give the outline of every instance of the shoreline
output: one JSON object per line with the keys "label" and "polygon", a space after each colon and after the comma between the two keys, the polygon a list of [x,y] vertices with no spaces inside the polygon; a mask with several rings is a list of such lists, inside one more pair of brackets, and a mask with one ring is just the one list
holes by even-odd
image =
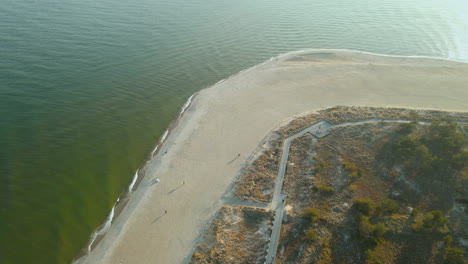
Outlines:
{"label": "shoreline", "polygon": [[183,114],[191,104],[193,99],[200,93],[195,91],[186,101],[182,107],[181,110],[175,119],[171,121],[168,127],[163,134],[158,140],[158,142],[155,147],[143,162],[143,164],[136,171],[133,178],[126,191],[123,192],[117,199],[107,217],[105,221],[92,232],[86,245],[82,248],[77,256],[72,260],[72,264],[81,264],[94,248],[98,246],[99,242],[104,238],[109,229],[112,225],[113,220],[115,220],[125,208],[126,204],[131,197],[132,192],[136,190],[145,176],[145,169],[147,164],[158,154],[161,149],[161,147],[172,129],[176,126]]}
{"label": "shoreline", "polygon": [[[285,53],[265,61],[259,64],[237,73],[225,79],[218,82],[214,85],[201,90],[193,95],[187,100],[178,116],[170,125],[165,134],[167,137],[162,136],[152,153],[149,155],[148,159],[140,169],[138,169],[141,175],[136,175],[133,183],[129,186],[129,190],[133,189],[133,191],[125,193],[119,198],[120,201],[124,200],[141,199],[146,188],[137,196],[136,192],[140,191],[140,185],[145,179],[152,176],[147,174],[149,171],[154,172],[153,162],[161,156],[160,151],[173,136],[172,131],[176,130],[185,117],[185,113],[197,110],[196,106],[198,103],[199,95],[203,94],[205,97],[212,90],[221,86],[226,86],[226,84],[234,79],[238,79],[244,77],[253,71],[275,66],[275,64],[280,64],[285,62],[290,58],[294,58],[299,56],[303,56],[307,57],[308,53],[326,53],[337,54],[355,58],[364,57],[372,58],[376,61],[382,60],[382,57],[387,57],[396,60],[411,61],[415,58],[421,59],[421,62],[415,64],[412,66],[427,63],[428,61],[439,62],[437,64],[452,64],[447,66],[453,66],[453,64],[459,64],[466,66],[467,64],[461,61],[456,61],[448,59],[421,57],[415,57],[383,55],[376,55],[365,52],[358,52],[347,50],[337,50],[315,49],[311,50],[305,50]],[[139,200],[129,212],[128,201],[126,201],[127,206],[123,206],[122,210],[110,219],[111,223],[114,218],[117,223],[122,212],[127,210],[127,215],[125,219],[132,217],[130,213],[134,211]],[[95,251],[99,250],[101,240],[107,239],[104,233],[103,238],[99,239],[99,243],[94,244],[91,254],[85,256],[86,260],[78,259],[74,262],[79,263],[87,260],[89,256]],[[312,61],[306,61],[300,63],[314,63],[318,64],[323,63],[323,60],[315,61],[318,58],[310,57]],[[274,128],[269,131],[264,131],[267,137]],[[399,105],[393,105],[397,107],[409,108],[407,106]],[[113,227],[112,223],[107,233],[112,231]],[[321,109],[333,106],[331,105],[323,107],[319,105]],[[119,205],[118,201],[111,212]],[[337,63],[333,59],[330,64]],[[282,123],[286,120],[276,120]],[[125,221],[118,224],[125,225]],[[452,111],[452,109],[444,109],[443,110]],[[99,228],[94,232],[100,232]],[[309,110],[318,109],[316,107]],[[105,226],[106,222],[100,226]],[[291,116],[285,119],[291,119]],[[443,61],[446,63],[439,63]],[[458,110],[453,109],[454,112]],[[414,107],[420,109],[420,107]],[[262,139],[260,143],[264,141]]]}

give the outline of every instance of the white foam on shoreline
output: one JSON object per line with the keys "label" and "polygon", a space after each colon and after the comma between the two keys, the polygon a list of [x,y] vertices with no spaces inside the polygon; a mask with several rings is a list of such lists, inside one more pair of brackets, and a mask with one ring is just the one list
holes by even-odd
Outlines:
{"label": "white foam on shoreline", "polygon": [[99,235],[103,235],[106,231],[107,232],[110,227],[111,226],[114,215],[115,207],[118,202],[119,202],[120,198],[118,198],[116,202],[112,208],[111,211],[108,216],[103,227],[99,230],[96,231],[92,234],[90,242],[88,246],[88,252],[90,252],[93,244],[96,239]]}
{"label": "white foam on shoreline", "polygon": [[168,135],[169,129],[166,129],[166,130],[163,135],[160,141],[160,144],[164,142]]}
{"label": "white foam on shoreline", "polygon": [[152,154],[152,157],[157,150],[159,146],[159,144],[157,145],[156,146],[152,152],[151,156]]}
{"label": "white foam on shoreline", "polygon": [[128,190],[129,194],[132,190],[138,178],[138,174],[139,170],[138,168],[134,176],[132,181],[129,186]]}
{"label": "white foam on shoreline", "polygon": [[[455,62],[468,63],[467,60],[449,58],[430,56],[424,56],[416,55],[418,56],[402,55],[393,55],[376,53],[364,51],[357,50],[343,49],[302,49],[304,50],[293,51],[280,54],[277,56],[273,57],[269,60],[267,62],[289,57],[291,56],[295,56],[310,52],[314,53],[315,52],[319,53],[322,52],[328,53],[341,52],[345,52],[357,54],[362,54],[375,56],[395,58],[411,58],[432,59],[441,60]],[[263,64],[265,63],[260,63]]]}
{"label": "white foam on shoreline", "polygon": [[154,149],[151,154],[151,156],[154,156],[155,153],[158,149],[160,145],[160,144],[164,142],[168,134],[169,130],[167,128],[163,135],[161,139]]}
{"label": "white foam on shoreline", "polygon": [[[93,244],[97,237],[106,233],[111,226],[114,216],[115,208],[116,204],[120,201],[120,196],[116,202],[108,216],[102,228],[97,230],[92,233],[88,247],[88,253],[90,252]],[[152,157],[158,149],[161,144],[165,141],[169,133],[169,129],[166,129],[162,136],[160,140],[151,153]],[[191,104],[192,100],[196,93],[193,93],[187,100],[181,109],[181,111],[179,114],[179,118]],[[140,169],[137,169],[131,183],[128,188],[129,195],[132,191],[138,179],[139,175],[138,173]],[[83,258],[78,259],[73,263],[78,263],[81,259],[85,259]],[[150,159],[147,163],[151,160]]]}
{"label": "white foam on shoreline", "polygon": [[[168,135],[169,131],[167,128],[160,140],[151,153],[151,156],[154,156],[160,145],[164,142]],[[192,102],[192,100],[196,93],[194,93],[189,97],[181,109],[180,114],[179,112],[179,117],[182,116],[182,115],[191,104]],[[148,163],[150,160],[147,162]]]}
{"label": "white foam on shoreline", "polygon": [[[88,246],[88,252],[90,252],[93,244],[96,239],[99,235],[103,235],[110,227],[112,223],[113,217],[114,217],[115,205],[113,206],[111,210],[102,228],[94,232],[91,237],[90,242]],[[159,142],[151,153],[152,157],[157,150],[160,145],[161,144],[165,141],[169,133],[169,129],[166,129]],[[131,183],[130,184],[128,188],[128,193],[132,192],[133,188],[137,181],[139,176],[138,171],[139,173],[139,169],[137,169]],[[195,94],[193,94],[193,95],[189,97],[185,104],[183,106],[179,115],[180,117],[190,105],[192,101],[192,99]],[[116,202],[116,204],[119,202],[120,198],[118,198]]]}
{"label": "white foam on shoreline", "polygon": [[192,99],[194,95],[194,94],[190,96],[182,108],[181,112],[180,112],[179,116],[181,116],[190,105],[192,101]]}

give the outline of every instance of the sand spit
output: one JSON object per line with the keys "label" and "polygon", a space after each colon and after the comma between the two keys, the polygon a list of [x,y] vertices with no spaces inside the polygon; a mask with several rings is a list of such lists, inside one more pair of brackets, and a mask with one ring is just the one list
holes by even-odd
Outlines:
{"label": "sand spit", "polygon": [[[115,220],[106,235],[89,255],[79,260],[80,263],[185,263],[189,261],[196,241],[213,215],[221,208],[223,195],[227,192],[246,160],[262,142],[269,132],[293,116],[319,109],[340,105],[401,107],[464,111],[468,111],[468,64],[440,59],[379,56],[360,52],[329,50],[308,50],[284,55],[245,71],[200,92],[192,101],[153,158],[143,170],[145,175],[131,195],[127,205]],[[161,180],[158,184],[153,184],[157,178]]]}

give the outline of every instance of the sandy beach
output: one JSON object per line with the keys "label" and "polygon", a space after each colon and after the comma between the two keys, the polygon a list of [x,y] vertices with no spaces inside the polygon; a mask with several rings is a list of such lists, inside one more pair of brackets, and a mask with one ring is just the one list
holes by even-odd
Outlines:
{"label": "sandy beach", "polygon": [[[271,131],[294,116],[337,105],[405,107],[457,111],[468,111],[468,64],[451,61],[427,58],[409,58],[382,56],[350,51],[312,50],[287,54],[240,73],[199,92],[159,149],[158,153],[143,169],[145,176],[131,195],[126,206],[113,223],[109,231],[94,249],[80,263],[156,263],[161,264],[186,263],[190,260],[196,240],[200,236],[212,217],[223,205],[223,196],[228,192],[243,165]],[[155,179],[160,179],[160,183],[155,183]]]}

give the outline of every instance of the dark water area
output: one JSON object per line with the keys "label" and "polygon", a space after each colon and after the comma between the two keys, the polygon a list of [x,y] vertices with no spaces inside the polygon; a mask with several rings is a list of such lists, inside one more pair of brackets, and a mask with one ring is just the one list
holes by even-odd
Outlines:
{"label": "dark water area", "polygon": [[271,1],[257,0],[224,1],[162,0],[92,0],[73,1],[69,0],[3,0],[0,6],[0,263],[69,263],[87,243],[94,230],[103,223],[120,195],[127,189],[135,172],[149,155],[164,131],[190,95],[239,71],[285,52],[310,48],[352,49],[391,55],[433,56],[468,61],[468,3],[464,0],[389,0],[385,1],[345,0],[320,1],[316,0]]}

